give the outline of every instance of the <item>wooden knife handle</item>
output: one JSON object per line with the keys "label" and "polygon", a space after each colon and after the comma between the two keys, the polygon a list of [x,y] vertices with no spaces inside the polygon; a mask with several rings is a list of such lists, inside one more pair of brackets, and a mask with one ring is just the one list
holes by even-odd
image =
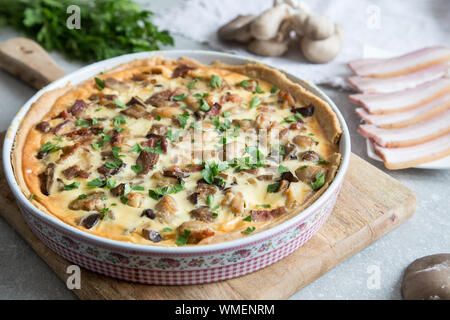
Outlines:
{"label": "wooden knife handle", "polygon": [[19,78],[39,90],[51,82],[61,77],[66,73],[59,67],[46,51],[36,42],[26,38],[13,38],[0,44],[0,68]]}

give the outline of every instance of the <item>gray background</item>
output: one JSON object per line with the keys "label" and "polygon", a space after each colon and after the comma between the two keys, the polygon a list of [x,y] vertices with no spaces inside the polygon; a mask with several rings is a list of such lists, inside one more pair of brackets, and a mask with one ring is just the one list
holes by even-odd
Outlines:
{"label": "gray background", "polygon": [[[401,276],[406,266],[415,259],[426,255],[450,251],[450,220],[449,216],[450,194],[450,170],[434,170],[412,169],[390,172],[380,163],[369,159],[366,154],[365,142],[356,132],[358,120],[353,111],[354,107],[348,102],[347,93],[332,89],[322,88],[339,107],[346,119],[352,136],[352,151],[411,188],[418,197],[418,207],[414,216],[408,221],[370,246],[364,249],[294,295],[291,299],[400,299]],[[4,220],[0,217],[0,299],[76,299],[76,297],[54,273]],[[20,106],[34,94],[35,90],[0,70],[0,131],[5,130]],[[198,43],[175,35],[176,45],[173,49],[208,49],[207,45]],[[369,276],[368,269],[372,266],[379,266],[381,279],[379,288],[369,290],[367,283]],[[66,72],[71,72],[83,64],[65,60],[61,55],[51,53],[55,59]],[[147,3],[147,8],[157,11],[163,7],[174,5],[180,0],[153,0]],[[1,29],[0,34],[0,42],[21,34],[9,29]]]}

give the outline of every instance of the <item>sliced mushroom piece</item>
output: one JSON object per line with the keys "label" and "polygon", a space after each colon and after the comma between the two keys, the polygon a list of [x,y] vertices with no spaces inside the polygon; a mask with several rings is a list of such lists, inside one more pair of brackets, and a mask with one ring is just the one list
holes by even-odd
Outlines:
{"label": "sliced mushroom piece", "polygon": [[177,212],[177,203],[175,199],[171,196],[170,195],[166,195],[161,198],[161,199],[155,206],[156,216],[165,221],[170,221],[170,216],[171,216]]}
{"label": "sliced mushroom piece", "polygon": [[56,165],[55,163],[49,163],[44,170],[39,176],[41,184],[41,192],[45,195],[50,195],[51,188],[53,184],[54,180],[54,176]]}
{"label": "sliced mushroom piece", "polygon": [[105,208],[105,200],[103,200],[105,196],[106,195],[102,192],[96,192],[90,194],[83,198],[78,198],[72,201],[69,205],[69,209],[73,210],[77,210],[94,211],[94,210],[99,211]]}
{"label": "sliced mushroom piece", "polygon": [[45,121],[43,121],[39,123],[34,127],[38,130],[44,133],[46,133],[50,131],[51,129],[51,127],[49,123]]}
{"label": "sliced mushroom piece", "polygon": [[276,192],[284,191],[288,189],[290,185],[290,182],[287,180],[281,180],[278,185],[277,190],[276,188]]}
{"label": "sliced mushroom piece", "polygon": [[311,165],[309,166],[303,166],[296,169],[295,173],[298,178],[302,181],[309,184],[311,182],[315,179],[316,175],[321,173],[325,175],[326,175],[327,171],[325,168],[319,166]]}
{"label": "sliced mushroom piece", "polygon": [[191,217],[197,220],[205,222],[210,222],[214,221],[215,217],[213,215],[209,206],[201,206],[197,208],[190,211],[190,212]]}
{"label": "sliced mushroom piece", "polygon": [[295,182],[294,183],[299,181],[297,177],[296,177],[290,172],[285,172],[281,175],[281,179],[284,180],[291,182]]}
{"label": "sliced mushroom piece", "polygon": [[187,64],[182,64],[178,66],[174,69],[174,70],[172,74],[172,78],[182,77],[187,74],[190,70],[192,70],[196,69],[195,67],[186,65]]}
{"label": "sliced mushroom piece", "polygon": [[161,235],[158,231],[149,229],[148,228],[144,228],[143,230],[142,228],[142,236],[147,239],[155,243],[157,243],[163,240],[163,239]]}
{"label": "sliced mushroom piece", "polygon": [[146,106],[145,102],[139,97],[137,96],[133,96],[126,104],[126,106],[131,106],[136,104],[141,106],[145,108]]}
{"label": "sliced mushroom piece", "polygon": [[147,174],[157,163],[159,159],[159,155],[155,153],[144,150],[142,150],[136,161],[136,165],[137,165],[141,166],[142,170],[141,169],[140,174]]}
{"label": "sliced mushroom piece", "polygon": [[109,78],[104,79],[105,87],[109,88],[113,90],[116,90],[120,92],[125,91],[129,89],[129,86],[125,83],[114,78],[109,77]]}
{"label": "sliced mushroom piece", "polygon": [[148,133],[147,136],[150,134],[152,134],[160,136],[165,136],[168,131],[168,127],[166,125],[160,124],[153,124]]}
{"label": "sliced mushroom piece", "polygon": [[314,151],[308,150],[310,151],[306,151],[301,154],[301,159],[305,161],[318,162],[320,158],[319,154],[318,154]]}
{"label": "sliced mushroom piece", "polygon": [[89,229],[93,228],[99,221],[100,219],[100,214],[96,213],[94,213],[87,216],[81,220],[81,224],[84,228]]}
{"label": "sliced mushroom piece", "polygon": [[128,200],[127,205],[131,206],[132,207],[139,208],[142,206],[144,199],[144,195],[140,193],[134,192],[130,192],[126,197]]}
{"label": "sliced mushroom piece", "polygon": [[308,106],[292,109],[292,110],[293,113],[297,113],[301,115],[306,118],[307,117],[311,117],[314,113],[315,108],[314,107],[313,105],[308,105]]}
{"label": "sliced mushroom piece", "polygon": [[293,143],[303,149],[308,149],[312,147],[316,142],[310,137],[302,135],[298,135],[293,138]]}
{"label": "sliced mushroom piece", "polygon": [[70,111],[69,111],[72,115],[76,115],[85,110],[87,107],[86,103],[82,100],[76,100],[75,102],[70,109]]}
{"label": "sliced mushroom piece", "polygon": [[186,234],[187,229],[190,233],[189,234],[188,243],[195,244],[206,238],[214,235],[215,233],[213,229],[209,226],[205,222],[192,220],[193,221],[187,221],[183,223],[176,229],[179,234]]}
{"label": "sliced mushroom piece", "polygon": [[283,156],[283,160],[294,159],[296,159],[295,150],[296,152],[296,146],[292,144],[288,144],[284,146],[284,150],[285,154]]}
{"label": "sliced mushroom piece", "polygon": [[225,198],[222,202],[223,205],[228,205],[233,213],[241,215],[244,211],[244,207],[245,205],[243,196],[241,192],[237,192],[230,189],[228,189],[225,194]]}
{"label": "sliced mushroom piece", "polygon": [[270,210],[252,210],[251,209],[250,214],[252,218],[252,221],[258,222],[263,221],[267,221],[275,218],[280,216],[285,213],[287,211],[285,206],[281,206],[281,207]]}
{"label": "sliced mushroom piece", "polygon": [[132,117],[136,119],[144,118],[145,119],[149,119],[151,118],[151,114],[146,110],[146,108],[139,104],[135,104],[130,107],[126,109],[121,111],[122,114]]}

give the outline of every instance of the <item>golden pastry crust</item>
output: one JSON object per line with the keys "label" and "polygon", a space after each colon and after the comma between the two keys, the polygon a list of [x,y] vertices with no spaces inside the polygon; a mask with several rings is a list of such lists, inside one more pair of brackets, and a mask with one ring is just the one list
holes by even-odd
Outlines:
{"label": "golden pastry crust", "polygon": [[[176,60],[155,57],[124,63],[96,77],[104,80],[111,78],[121,85],[99,90],[94,79],[90,79],[75,87],[70,86],[45,93],[33,104],[21,123],[12,155],[13,168],[20,188],[36,207],[79,229],[108,238],[131,242],[165,246],[214,243],[247,236],[252,231],[259,232],[289,219],[310,205],[326,190],[333,179],[340,164],[341,156],[338,152],[339,139],[342,133],[338,119],[328,104],[299,85],[290,81],[280,72],[259,64],[232,66],[217,62],[212,65],[203,65],[186,57]],[[238,144],[238,138],[232,137],[218,129],[223,126],[230,130],[240,127],[246,116],[252,116],[251,127],[259,132],[264,130],[289,129],[283,147],[295,145],[292,157],[279,161],[278,170],[267,158],[247,170],[242,165],[240,157],[222,158],[228,167],[218,178],[226,180],[223,186],[216,181],[204,182],[205,174],[193,170],[183,178],[173,176],[170,183],[166,182],[165,171],[186,161],[179,146],[187,132],[197,132],[192,128],[180,128],[183,115],[187,115],[192,127],[196,127],[194,115],[204,119],[202,137],[211,134],[214,139],[220,138],[223,144],[232,141]],[[202,144],[201,161],[184,167],[186,171],[197,166],[218,166],[218,149],[205,156],[205,150],[218,145],[215,141]],[[290,172],[298,182],[287,183],[287,190],[264,192],[269,184],[283,187],[280,168]],[[86,101],[86,108],[77,115],[69,114],[69,120],[61,118],[61,114],[70,110],[76,100]],[[116,168],[120,174],[99,177],[97,163],[110,166],[106,174]],[[43,176],[50,170],[54,179],[50,185],[50,195],[43,191]],[[74,176],[69,179],[63,171],[75,165],[86,177]],[[313,107],[314,115],[303,118],[292,110],[305,107]],[[142,97],[144,108],[123,105],[134,96]],[[39,159],[37,155],[46,142],[56,147]],[[113,182],[117,185],[86,187],[96,177],[104,183]],[[156,124],[166,131],[162,135],[145,133]],[[172,95],[162,102],[152,96],[165,90]],[[35,127],[43,121],[48,122],[51,132],[43,132]],[[167,131],[182,132],[175,142],[167,138]],[[117,151],[108,161],[100,157],[100,152]],[[123,141],[111,142],[104,137],[123,134]],[[244,149],[248,158],[256,150],[246,142]],[[128,191],[111,190],[119,184],[127,185]],[[99,198],[87,205],[82,202],[86,196]],[[242,86],[245,81],[258,84],[258,89]],[[210,79],[215,76],[221,79],[218,87],[214,87]],[[71,137],[78,130],[83,131],[87,138]],[[148,155],[157,163],[145,169]],[[171,78],[177,67],[183,69],[180,77]],[[274,146],[269,144],[266,156],[273,156]],[[196,192],[200,195],[195,204],[189,203]],[[168,143],[168,151],[161,150],[161,142]],[[55,134],[55,129],[60,124],[64,133]],[[211,197],[203,188],[215,188]],[[189,83],[197,84],[198,89],[189,89]],[[310,169],[320,170],[311,178]],[[91,98],[95,95],[101,95],[100,102]],[[271,203],[256,203],[263,199]],[[66,156],[64,146],[71,152]],[[94,118],[97,109],[101,116]],[[148,170],[144,175],[137,170]],[[241,201],[245,207],[235,205]],[[97,216],[86,219],[95,212]],[[138,150],[131,150],[139,143]],[[64,120],[70,129],[64,128]],[[124,121],[113,121],[118,117]],[[291,129],[294,124],[299,128]]]}

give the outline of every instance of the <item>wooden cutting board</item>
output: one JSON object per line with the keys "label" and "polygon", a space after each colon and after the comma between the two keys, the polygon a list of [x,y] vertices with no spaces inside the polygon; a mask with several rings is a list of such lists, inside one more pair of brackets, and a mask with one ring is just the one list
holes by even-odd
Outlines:
{"label": "wooden cutting board", "polygon": [[[412,216],[417,206],[417,200],[412,191],[394,179],[355,155],[352,155],[349,167],[334,210],[327,221],[317,234],[302,247],[286,258],[266,268],[245,276],[221,282],[202,285],[180,286],[157,286],[136,284],[118,280],[104,276],[82,269],[81,288],[73,292],[82,299],[182,299],[286,299],[297,291],[316,279],[341,262],[367,246]],[[16,205],[13,195],[6,186],[0,189],[0,213],[16,230],[65,283],[67,278],[66,269],[71,263],[57,255],[40,242],[27,226]],[[2,167],[0,173],[0,185],[7,186]],[[48,75],[38,82],[39,84],[54,76]],[[27,52],[35,50],[28,47]],[[0,60],[2,48],[0,44]],[[3,143],[3,133],[0,137]],[[31,63],[34,67],[39,64]]]}

